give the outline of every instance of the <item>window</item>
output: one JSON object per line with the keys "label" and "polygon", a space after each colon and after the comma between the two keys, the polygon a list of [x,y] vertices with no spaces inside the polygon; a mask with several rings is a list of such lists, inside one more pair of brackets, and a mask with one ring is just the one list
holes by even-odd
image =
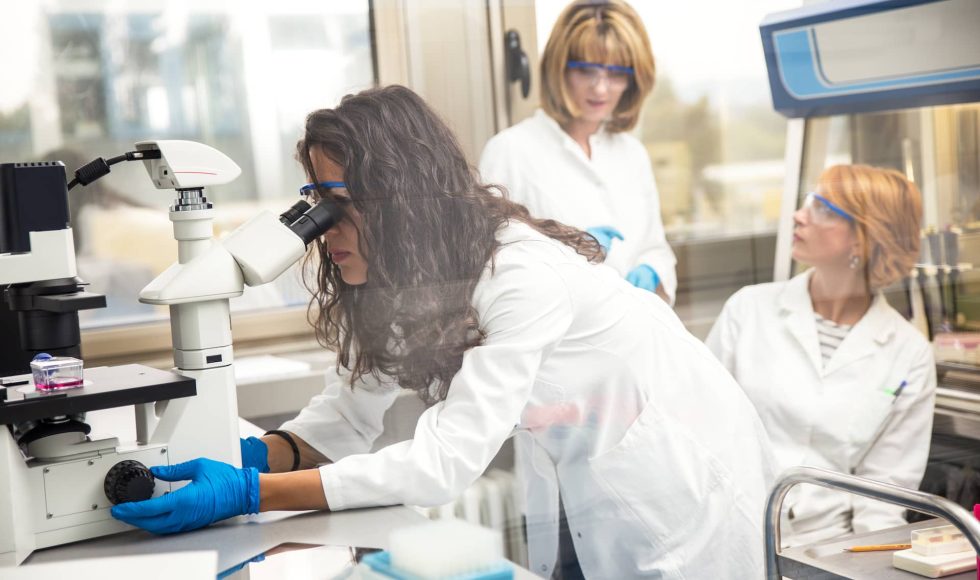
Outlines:
{"label": "window", "polygon": [[[110,157],[133,149],[134,142],[146,139],[187,139],[206,143],[229,155],[243,170],[237,181],[205,191],[216,207],[215,235],[226,234],[262,208],[278,212],[289,206],[306,178],[292,156],[306,116],[312,110],[335,105],[343,95],[375,84],[369,0],[324,3],[317,0],[233,3],[208,0],[197,2],[69,2],[20,3],[7,8],[0,41],[5,86],[0,101],[0,159],[6,161],[63,160],[69,173],[98,156]],[[155,190],[140,163],[114,165],[112,173],[92,185],[71,190],[70,200],[80,276],[97,292],[107,294],[108,308],[82,312],[82,329],[166,319],[167,311],[137,303],[138,291],[177,258],[167,211],[175,193]],[[308,298],[295,271],[264,287],[248,288],[242,297],[232,300],[232,309],[243,311],[305,304]]]}

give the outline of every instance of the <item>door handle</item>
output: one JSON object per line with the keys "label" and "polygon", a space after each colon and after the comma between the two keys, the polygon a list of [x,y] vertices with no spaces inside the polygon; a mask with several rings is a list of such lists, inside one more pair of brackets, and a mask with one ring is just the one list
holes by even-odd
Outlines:
{"label": "door handle", "polygon": [[521,93],[522,97],[526,99],[529,95],[531,83],[529,59],[522,47],[519,33],[515,30],[510,30],[505,33],[505,42],[506,64],[507,79],[509,83],[520,81]]}

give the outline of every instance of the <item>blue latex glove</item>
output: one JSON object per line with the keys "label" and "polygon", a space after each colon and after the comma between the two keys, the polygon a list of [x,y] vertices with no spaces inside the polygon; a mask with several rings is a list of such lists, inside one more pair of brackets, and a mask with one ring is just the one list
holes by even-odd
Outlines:
{"label": "blue latex glove", "polygon": [[626,277],[627,281],[636,287],[653,292],[654,292],[660,283],[660,277],[652,267],[646,264],[641,264],[629,272]]}
{"label": "blue latex glove", "polygon": [[244,514],[257,513],[259,509],[259,486],[258,471],[254,468],[239,469],[227,464],[200,457],[191,461],[170,466],[156,466],[149,468],[155,477],[164,481],[192,480],[189,484],[171,493],[144,501],[123,503],[115,506],[111,509],[112,516],[128,524],[142,528],[156,534],[167,534],[197,529],[223,519]]}
{"label": "blue latex glove", "polygon": [[608,254],[611,248],[614,239],[624,240],[624,236],[615,228],[611,226],[598,226],[594,227],[586,228],[586,232],[594,237],[602,247],[603,251]]}
{"label": "blue latex glove", "polygon": [[242,462],[242,467],[252,467],[256,469],[261,473],[269,473],[270,469],[268,462],[268,447],[262,440],[255,437],[249,437],[246,439],[240,439],[240,443]]}

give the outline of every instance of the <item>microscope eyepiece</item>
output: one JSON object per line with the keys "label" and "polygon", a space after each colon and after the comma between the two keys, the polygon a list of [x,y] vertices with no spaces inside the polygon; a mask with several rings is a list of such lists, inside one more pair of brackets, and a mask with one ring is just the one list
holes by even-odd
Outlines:
{"label": "microscope eyepiece", "polygon": [[[296,221],[289,225],[290,230],[300,237],[306,245],[322,235],[343,218],[344,211],[335,201],[325,198],[305,211]],[[290,209],[295,208],[297,204]]]}
{"label": "microscope eyepiece", "polygon": [[310,209],[310,204],[305,200],[301,199],[294,204],[280,215],[280,221],[285,225],[289,226],[303,215],[303,213]]}

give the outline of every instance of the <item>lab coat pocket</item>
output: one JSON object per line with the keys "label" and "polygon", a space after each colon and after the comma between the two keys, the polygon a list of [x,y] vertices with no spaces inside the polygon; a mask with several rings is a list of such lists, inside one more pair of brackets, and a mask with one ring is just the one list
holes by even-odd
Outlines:
{"label": "lab coat pocket", "polygon": [[637,564],[642,570],[660,569],[666,577],[677,577],[678,572],[701,547],[707,549],[720,522],[724,522],[734,503],[726,472],[714,457],[692,438],[687,427],[664,415],[651,402],[642,412],[619,443],[592,460],[592,467],[597,479],[610,495],[625,525],[637,525]]}
{"label": "lab coat pocket", "polygon": [[856,450],[864,449],[874,440],[887,421],[894,406],[895,396],[882,390],[875,389],[866,392],[856,400],[851,412],[851,420],[849,432],[850,436],[850,441]]}

